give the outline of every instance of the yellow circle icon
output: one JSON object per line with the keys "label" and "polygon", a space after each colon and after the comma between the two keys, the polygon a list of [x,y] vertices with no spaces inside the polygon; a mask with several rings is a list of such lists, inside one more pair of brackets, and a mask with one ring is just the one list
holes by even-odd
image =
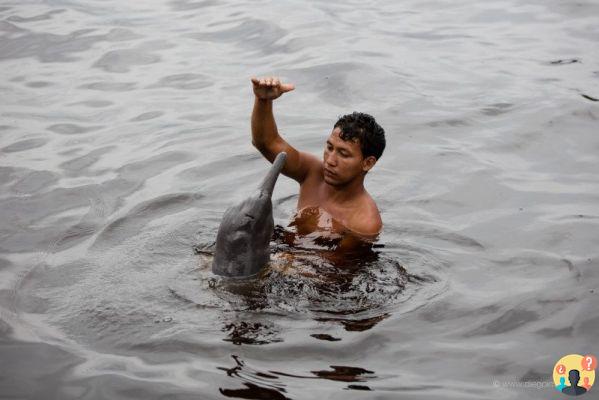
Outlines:
{"label": "yellow circle icon", "polygon": [[594,383],[595,377],[595,371],[597,360],[595,356],[589,355],[570,354],[561,358],[555,365],[553,371],[553,380],[557,391],[569,395],[576,396],[584,394],[590,390]]}

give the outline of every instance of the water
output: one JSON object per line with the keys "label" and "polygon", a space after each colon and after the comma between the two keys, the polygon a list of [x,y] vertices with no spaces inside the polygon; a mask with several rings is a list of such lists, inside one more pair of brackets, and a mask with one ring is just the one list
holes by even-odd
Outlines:
{"label": "water", "polygon": [[[599,118],[599,1],[375,2],[272,2],[160,1],[128,2],[88,1],[4,2],[0,8],[0,119],[0,397],[42,399],[235,398],[256,399],[417,398],[562,399],[551,387],[511,387],[504,382],[550,382],[553,364],[566,353],[597,353],[598,332]],[[377,253],[340,272],[316,249],[289,249],[279,240],[274,243],[273,266],[258,279],[233,285],[209,274],[210,251],[223,210],[251,193],[269,166],[251,145],[249,120],[252,104],[250,77],[276,73],[297,87],[275,103],[279,131],[296,147],[319,155],[337,117],[354,110],[372,113],[387,132],[387,150],[365,182],[381,211],[384,227]],[[295,211],[298,186],[288,178],[279,178],[274,197],[275,223],[284,228]]]}

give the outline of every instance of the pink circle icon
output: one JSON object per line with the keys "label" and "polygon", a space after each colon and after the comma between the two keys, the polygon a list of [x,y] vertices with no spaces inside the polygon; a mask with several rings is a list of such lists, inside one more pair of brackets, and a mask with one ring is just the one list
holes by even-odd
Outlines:
{"label": "pink circle icon", "polygon": [[582,369],[586,371],[591,371],[597,368],[597,358],[593,355],[588,354],[588,355],[583,356],[581,363]]}

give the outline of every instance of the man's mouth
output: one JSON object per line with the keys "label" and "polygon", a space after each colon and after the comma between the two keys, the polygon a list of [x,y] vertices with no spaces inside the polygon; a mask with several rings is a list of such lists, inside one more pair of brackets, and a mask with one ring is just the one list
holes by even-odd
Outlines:
{"label": "man's mouth", "polygon": [[325,174],[332,175],[330,176],[335,176],[338,175],[334,172],[330,170],[325,168],[324,170]]}

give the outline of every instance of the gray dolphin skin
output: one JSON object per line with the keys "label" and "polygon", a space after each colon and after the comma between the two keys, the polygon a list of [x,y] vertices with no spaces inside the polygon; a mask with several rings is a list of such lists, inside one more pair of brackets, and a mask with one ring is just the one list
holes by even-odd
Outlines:
{"label": "gray dolphin skin", "polygon": [[276,157],[270,170],[264,179],[257,192],[239,204],[228,208],[224,214],[217,234],[216,245],[212,267],[213,273],[221,276],[242,278],[257,274],[270,260],[270,249],[269,245],[274,229],[274,222],[272,214],[272,204],[271,199],[275,184],[286,160],[286,152],[281,152]]}

